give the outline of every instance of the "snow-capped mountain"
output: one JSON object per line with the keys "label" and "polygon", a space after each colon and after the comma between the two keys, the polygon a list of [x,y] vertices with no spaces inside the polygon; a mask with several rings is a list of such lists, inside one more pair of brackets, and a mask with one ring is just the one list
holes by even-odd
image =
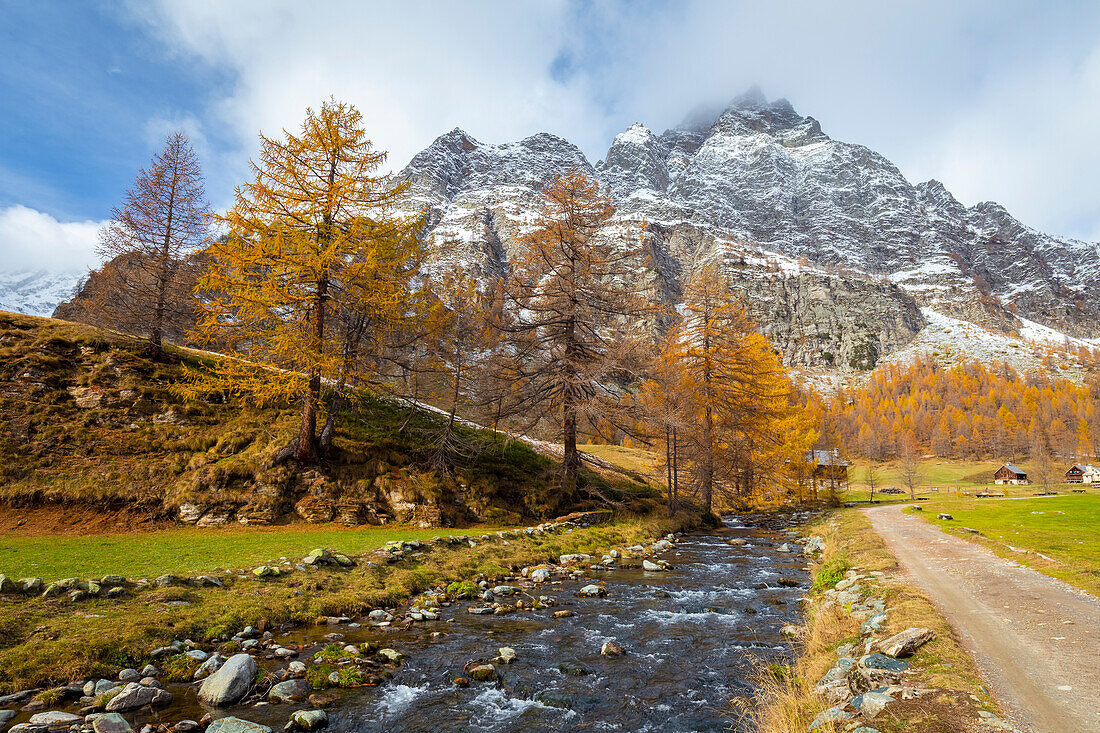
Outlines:
{"label": "snow-capped mountain", "polygon": [[43,270],[27,271],[0,271],[0,311],[12,311],[32,315],[49,317],[58,304],[72,297],[73,293],[87,273],[83,271],[54,272]]}
{"label": "snow-capped mountain", "polygon": [[484,144],[458,129],[442,136],[414,158],[399,176],[409,182],[409,208],[429,207],[429,224],[437,241],[446,242],[438,266],[457,262],[498,272],[518,249],[537,212],[539,188],[560,171],[573,166],[596,176],[616,204],[619,222],[643,228],[655,265],[654,275],[666,297],[676,299],[683,275],[702,262],[719,259],[742,285],[750,308],[790,364],[867,368],[885,354],[905,347],[928,322],[921,307],[1001,332],[1017,333],[1029,320],[1081,338],[1100,336],[1100,245],[1049,236],[1021,224],[995,202],[964,207],[937,180],[912,185],[888,159],[861,145],[831,139],[815,118],[800,116],[786,100],[769,102],[755,89],[736,98],[724,111],[694,113],[681,125],[658,135],[638,123],[616,136],[604,158],[593,166],[573,144],[545,132],[504,146]]}

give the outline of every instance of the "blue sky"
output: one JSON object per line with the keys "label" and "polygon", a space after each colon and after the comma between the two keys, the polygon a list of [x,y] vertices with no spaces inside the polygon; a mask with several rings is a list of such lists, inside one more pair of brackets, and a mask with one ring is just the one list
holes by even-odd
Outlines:
{"label": "blue sky", "polygon": [[869,145],[895,162],[913,182],[938,177],[966,204],[997,199],[1024,222],[1054,234],[1100,238],[1100,2],[929,1],[919,2],[669,2],[323,3],[193,0],[107,3],[0,1],[0,267],[91,265],[95,230],[169,129],[181,127],[190,133],[207,172],[211,202],[224,207],[244,175],[260,129],[271,135],[300,121],[304,108],[331,95],[356,103],[377,146],[392,151],[391,166],[398,168],[439,134],[457,126],[488,142],[503,142],[546,130],[576,142],[593,161],[602,156],[614,135],[638,120],[657,130],[676,124],[695,106],[725,102],[755,82],[771,97],[786,96],[801,113],[815,116],[830,136]]}

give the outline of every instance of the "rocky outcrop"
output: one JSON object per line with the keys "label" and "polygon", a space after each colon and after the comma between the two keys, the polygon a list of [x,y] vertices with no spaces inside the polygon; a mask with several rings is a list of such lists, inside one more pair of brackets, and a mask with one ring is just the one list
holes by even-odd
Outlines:
{"label": "rocky outcrop", "polygon": [[726,109],[696,111],[681,125],[658,135],[638,123],[616,136],[603,160],[592,166],[574,145],[550,135],[536,135],[514,144],[486,145],[458,129],[439,138],[399,175],[410,183],[409,208],[429,207],[429,227],[438,241],[449,242],[432,267],[445,268],[460,264],[476,270],[501,272],[517,253],[539,207],[538,188],[555,174],[573,166],[598,177],[616,204],[621,237],[644,227],[659,298],[675,303],[684,276],[701,263],[719,260],[742,285],[750,308],[790,365],[865,366],[906,344],[923,324],[917,304],[1006,333],[1020,328],[1016,313],[1078,336],[1100,336],[1100,245],[1044,235],[1021,224],[995,203],[964,207],[937,181],[912,185],[888,159],[861,145],[830,139],[816,119],[798,114],[787,100],[768,101],[756,88],[736,98]]}

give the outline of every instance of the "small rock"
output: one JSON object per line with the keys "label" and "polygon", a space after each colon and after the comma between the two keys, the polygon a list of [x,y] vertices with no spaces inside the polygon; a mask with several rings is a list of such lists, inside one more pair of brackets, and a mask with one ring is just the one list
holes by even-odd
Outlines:
{"label": "small rock", "polygon": [[135,710],[148,705],[166,705],[172,701],[172,695],[168,691],[156,688],[146,687],[136,682],[130,682],[106,704],[105,710],[109,712],[121,712]]}
{"label": "small rock", "polygon": [[309,684],[303,679],[292,679],[275,684],[270,690],[268,694],[268,700],[273,703],[294,702],[305,700],[311,692]]}
{"label": "small rock", "polygon": [[616,642],[611,640],[605,642],[601,647],[601,656],[622,656],[625,652],[624,648]]}
{"label": "small rock", "polygon": [[582,597],[603,597],[607,595],[606,589],[602,586],[591,584],[581,588],[578,592],[578,595]]}
{"label": "small rock", "polygon": [[941,520],[945,520],[949,521],[953,519],[952,515],[948,513],[938,513],[937,518]]}
{"label": "small rock", "polygon": [[213,721],[206,730],[206,733],[272,733],[272,728],[249,721],[234,717],[227,717]]}
{"label": "small rock", "polygon": [[491,682],[498,680],[498,674],[495,668],[492,664],[479,664],[470,668],[467,673],[471,679],[482,682]]}
{"label": "small rock", "polygon": [[291,714],[288,726],[291,730],[308,731],[316,730],[328,726],[328,717],[326,712],[322,710],[300,710]]}
{"label": "small rock", "polygon": [[94,733],[131,733],[132,728],[123,716],[114,712],[101,714],[96,716],[92,722],[92,726]]}
{"label": "small rock", "polygon": [[648,560],[649,559],[644,559],[642,564],[643,570],[652,572],[663,571],[664,569],[662,566]]}
{"label": "small rock", "polygon": [[830,722],[836,722],[850,719],[854,717],[854,713],[846,711],[839,707],[833,707],[825,710],[818,714],[810,725],[807,731],[813,731],[821,727]]}
{"label": "small rock", "polygon": [[574,615],[573,611],[566,609],[553,612],[552,615],[555,618],[564,618],[571,617]]}
{"label": "small rock", "polygon": [[875,644],[875,648],[890,657],[899,658],[909,656],[922,646],[935,638],[935,634],[931,629],[914,627],[908,629]]}
{"label": "small rock", "polygon": [[517,657],[515,650],[509,647],[501,647],[498,651],[498,656],[495,661],[501,664],[510,664],[514,662]]}

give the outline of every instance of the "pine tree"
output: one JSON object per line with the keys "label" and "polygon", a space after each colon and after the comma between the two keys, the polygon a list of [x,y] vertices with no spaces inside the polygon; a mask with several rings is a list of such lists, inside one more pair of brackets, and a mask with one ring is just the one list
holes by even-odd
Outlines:
{"label": "pine tree", "polygon": [[618,426],[626,422],[616,417],[621,407],[616,386],[630,377],[633,348],[640,342],[640,316],[644,311],[643,287],[636,281],[644,263],[639,245],[603,233],[614,211],[608,199],[582,171],[571,170],[554,179],[543,192],[543,207],[533,229],[524,239],[524,250],[514,263],[512,274],[506,284],[505,316],[497,324],[509,337],[516,356],[512,410],[526,414],[530,421],[549,418],[558,424],[563,445],[561,495],[570,495],[576,489],[579,466],[578,430],[602,420]]}
{"label": "pine tree", "polygon": [[200,283],[205,294],[196,335],[202,341],[224,344],[237,358],[220,360],[211,371],[191,374],[191,392],[219,389],[247,395],[261,404],[300,398],[303,408],[298,434],[284,455],[294,455],[303,465],[315,462],[318,450],[317,428],[323,382],[372,381],[370,371],[378,366],[359,357],[363,338],[402,318],[416,295],[412,283],[423,255],[420,240],[421,218],[403,216],[394,208],[406,189],[375,173],[387,154],[374,150],[361,125],[361,114],[350,104],[329,100],[316,112],[309,108],[299,133],[276,139],[261,135],[259,158],[251,164],[255,179],[237,188],[234,208],[219,218],[229,231],[229,236],[211,246],[212,265]]}
{"label": "pine tree", "polygon": [[208,234],[208,213],[201,167],[186,135],[178,131],[168,135],[162,150],[154,155],[148,166],[140,170],[121,204],[113,209],[111,219],[100,231],[97,253],[107,263],[97,274],[100,282],[87,305],[95,323],[147,335],[155,353],[159,353],[167,325],[190,317],[193,310],[186,263],[186,257],[201,247]]}

